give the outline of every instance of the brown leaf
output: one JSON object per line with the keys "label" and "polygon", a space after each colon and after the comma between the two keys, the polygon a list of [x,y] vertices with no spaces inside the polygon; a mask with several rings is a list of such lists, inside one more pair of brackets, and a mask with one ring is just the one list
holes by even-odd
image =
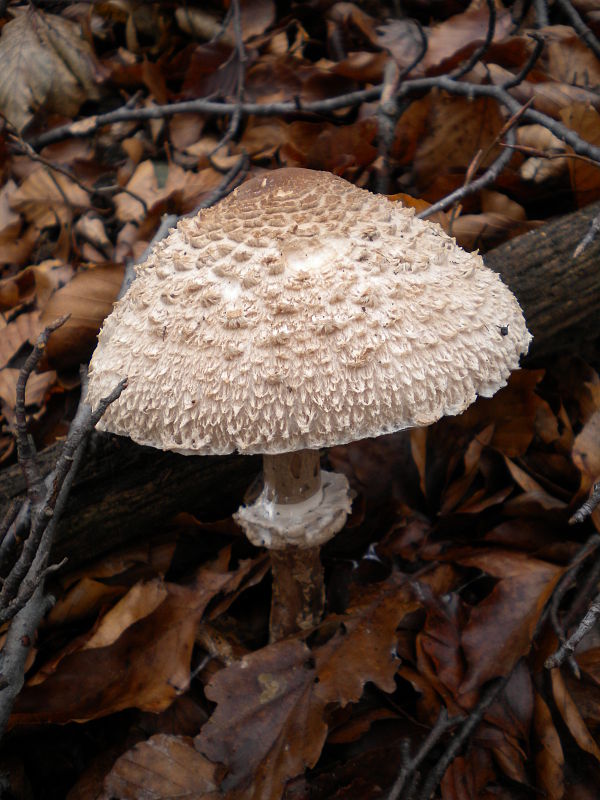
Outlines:
{"label": "brown leaf", "polygon": [[64,223],[71,220],[76,212],[88,208],[90,204],[88,193],[64,175],[41,167],[30,174],[13,194],[10,201],[13,209],[21,213],[39,229]]}
{"label": "brown leaf", "polygon": [[552,687],[555,703],[561,715],[571,734],[581,749],[593,756],[596,760],[600,762],[600,750],[583,719],[575,701],[568,690],[559,668],[551,670]]}
{"label": "brown leaf", "polygon": [[478,430],[490,424],[494,424],[494,434],[490,445],[510,458],[523,455],[531,443],[535,434],[535,423],[537,416],[548,408],[547,403],[535,393],[535,388],[544,376],[544,370],[519,370],[512,373],[508,382],[508,386],[502,389],[492,398],[480,398],[461,415],[451,420],[450,424],[457,425],[466,431]]}
{"label": "brown leaf", "polygon": [[218,767],[194,749],[192,740],[187,737],[157,734],[128,751],[118,759],[104,781],[104,791],[99,800],[109,800],[114,797],[123,800],[165,800],[169,798],[185,800],[207,800],[223,796],[217,791]]}
{"label": "brown leaf", "polygon": [[518,220],[511,216],[494,212],[487,212],[478,214],[467,214],[459,216],[452,224],[452,234],[460,246],[467,250],[488,250],[509,239],[535,229],[543,225],[543,221],[525,220]]}
{"label": "brown leaf", "polygon": [[[197,172],[187,171],[175,164],[169,164],[164,185],[160,186],[156,170],[157,166],[152,161],[146,160],[137,167],[126,188],[144,201],[149,212],[155,213],[160,210],[166,210],[168,200],[173,204],[173,209],[180,213],[191,211],[198,203],[204,194],[216,188],[223,178],[215,169],[209,168]],[[141,221],[147,214],[142,203],[130,194],[120,193],[114,197],[118,216],[121,221]]]}
{"label": "brown leaf", "polygon": [[461,642],[467,663],[467,672],[460,689],[462,693],[471,691],[492,678],[508,674],[520,658],[529,652],[535,628],[545,605],[564,570],[560,567],[534,558],[524,553],[498,550],[492,550],[468,556],[458,556],[455,561],[465,566],[476,567],[498,579],[498,583],[487,597],[472,609],[467,623],[462,630]]}
{"label": "brown leaf", "polygon": [[79,273],[65,286],[54,293],[42,311],[40,322],[44,326],[66,314],[71,315],[66,323],[51,335],[46,350],[46,355],[50,364],[62,368],[76,366],[88,360],[96,344],[96,337],[104,319],[111,311],[122,282],[124,266],[120,264],[104,264]]}
{"label": "brown leaf", "polygon": [[25,12],[21,11],[16,18],[3,26],[0,42],[0,61],[6,66],[0,73],[0,110],[19,131],[23,130],[39,109],[69,116],[74,115],[86,99],[99,99],[97,83],[98,72],[89,43],[83,39],[78,25],[60,16],[46,14],[31,7]]}
{"label": "brown leaf", "polygon": [[[568,162],[571,184],[578,206],[582,207],[600,198],[600,166],[593,161],[577,158],[570,158]],[[596,146],[600,144],[600,115],[596,109],[588,105],[574,104],[562,110],[561,118],[565,124],[587,142]]]}
{"label": "brown leaf", "polygon": [[[505,122],[496,103],[487,99],[469,100],[465,98],[452,96],[441,92],[432,96],[433,101],[428,115],[426,132],[416,151],[413,167],[417,184],[423,192],[435,178],[446,173],[458,171],[463,174],[480,150],[484,151],[484,157],[479,166],[482,170],[499,154],[495,142]],[[439,199],[427,197],[428,200]]]}
{"label": "brown leaf", "polygon": [[99,634],[99,647],[90,646],[68,654],[57,663],[55,671],[39,684],[27,686],[20,695],[12,717],[12,725],[46,722],[64,723],[73,720],[95,719],[131,706],[156,712],[167,708],[174,698],[187,689],[190,675],[190,661],[195,638],[195,628],[208,602],[218,593],[226,588],[231,579],[231,573],[216,573],[206,568],[199,570],[195,584],[184,587],[167,583],[157,586],[155,581],[134,588],[133,605],[124,598],[117,613],[113,614]]}
{"label": "brown leaf", "polygon": [[536,691],[535,703],[534,728],[538,745],[535,755],[535,762],[537,778],[537,784],[550,800],[563,800],[564,790],[564,756],[559,737],[553,722],[549,708],[541,696]]}
{"label": "brown leaf", "polygon": [[587,490],[600,474],[600,409],[593,413],[575,439],[573,446],[572,456],[573,462],[582,473],[582,487]]}
{"label": "brown leaf", "polygon": [[[25,404],[28,406],[41,406],[48,391],[56,382],[56,374],[53,370],[40,373],[33,373],[27,383],[25,395]],[[4,412],[12,420],[13,416],[13,412],[16,402],[16,388],[20,370],[6,368],[0,371],[0,398],[5,405]]]}
{"label": "brown leaf", "polygon": [[41,330],[38,312],[22,313],[13,321],[7,324],[0,317],[0,369],[4,367],[26,342],[33,344]]}
{"label": "brown leaf", "polygon": [[206,695],[218,705],[196,741],[196,747],[212,760],[225,764],[229,771],[222,788],[232,792],[232,797],[256,800],[277,800],[286,781],[317,762],[327,733],[324,711],[331,702],[343,706],[360,698],[365,681],[373,681],[385,691],[394,691],[396,629],[401,619],[416,606],[399,577],[392,576],[371,599],[365,598],[364,604],[353,608],[340,621],[344,624],[329,641],[312,652],[299,640],[286,640],[266,647],[221,670],[206,687]]}

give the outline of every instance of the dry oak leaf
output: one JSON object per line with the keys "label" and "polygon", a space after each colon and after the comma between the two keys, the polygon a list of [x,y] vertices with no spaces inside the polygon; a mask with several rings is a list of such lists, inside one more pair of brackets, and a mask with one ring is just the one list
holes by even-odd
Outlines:
{"label": "dry oak leaf", "polygon": [[191,738],[164,734],[158,734],[137,745],[119,757],[104,781],[104,791],[97,800],[110,800],[114,798],[121,800],[211,800],[222,797],[217,787],[219,767],[195,750]]}
{"label": "dry oak leaf", "polygon": [[3,65],[0,75],[0,110],[17,130],[23,130],[39,109],[68,116],[74,115],[85,100],[100,98],[97,83],[99,73],[89,44],[83,39],[78,25],[62,17],[44,13],[29,7],[27,11],[19,13],[17,17],[4,25],[0,39],[0,61]]}
{"label": "dry oak leaf", "polygon": [[460,693],[467,693],[479,687],[492,678],[508,674],[520,658],[528,653],[531,646],[533,634],[544,607],[565,568],[534,558],[528,554],[506,550],[490,550],[456,557],[453,560],[465,566],[478,568],[499,580],[492,592],[472,609],[468,620],[462,631],[461,642],[467,665],[465,678],[460,688]]}
{"label": "dry oak leaf", "polygon": [[195,741],[196,748],[211,760],[227,767],[228,773],[222,785],[230,800],[279,800],[285,783],[318,761],[327,733],[325,710],[331,702],[343,706],[360,698],[365,683],[370,680],[389,693],[395,689],[394,676],[398,666],[395,650],[397,639],[396,628],[405,615],[417,607],[401,577],[394,575],[383,584],[378,584],[372,598],[365,586],[364,605],[350,609],[348,613],[339,619],[340,627],[328,642],[312,651],[300,640],[286,640],[266,647],[221,670],[206,687],[206,696],[217,703],[217,708]]}

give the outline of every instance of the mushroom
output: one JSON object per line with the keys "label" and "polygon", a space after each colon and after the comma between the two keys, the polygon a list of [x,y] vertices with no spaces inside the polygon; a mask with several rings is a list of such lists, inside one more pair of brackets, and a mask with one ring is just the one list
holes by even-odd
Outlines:
{"label": "mushroom", "polygon": [[270,548],[274,584],[270,627],[272,640],[317,624],[324,609],[323,571],[319,554],[320,546],[342,529],[351,505],[345,476],[319,471],[319,449],[417,426],[427,426],[445,415],[459,414],[480,395],[490,397],[504,384],[531,340],[517,299],[478,255],[462,250],[438,225],[415,218],[413,210],[358,188],[333,174],[288,167],[253,177],[214,207],[182,220],[137,269],[137,278],[105,322],[91,363],[88,399],[94,407],[124,375],[129,388],[107,410],[98,426],[142,444],[186,454],[263,454],[264,490],[254,505],[241,508],[235,517],[253,543]]}

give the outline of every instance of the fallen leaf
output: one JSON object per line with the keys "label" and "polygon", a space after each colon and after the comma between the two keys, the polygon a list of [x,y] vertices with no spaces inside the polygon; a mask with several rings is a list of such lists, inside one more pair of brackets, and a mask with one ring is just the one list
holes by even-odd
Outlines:
{"label": "fallen leaf", "polygon": [[534,728],[538,745],[535,754],[535,760],[537,784],[550,800],[563,800],[564,792],[564,756],[559,736],[553,723],[551,714],[547,705],[540,695],[536,692],[535,699]]}
{"label": "fallen leaf", "polygon": [[198,172],[187,171],[175,164],[169,164],[164,185],[160,187],[157,172],[157,165],[147,160],[139,164],[126,187],[128,191],[139,197],[146,203],[147,211],[142,203],[131,194],[119,193],[114,197],[118,216],[121,221],[141,221],[148,212],[156,213],[160,210],[167,210],[167,202],[171,203],[174,210],[183,213],[192,211],[206,193],[215,189],[223,178],[215,169],[207,168]]}
{"label": "fallen leaf", "polygon": [[591,416],[575,439],[572,452],[572,460],[576,467],[580,470],[582,478],[582,488],[587,491],[600,474],[600,449],[597,444],[600,439],[600,410],[596,410]]}
{"label": "fallen leaf", "polygon": [[119,264],[103,264],[79,273],[65,286],[57,290],[51,297],[43,309],[39,322],[44,326],[66,314],[71,315],[66,323],[51,335],[46,350],[46,356],[50,364],[62,368],[77,366],[87,361],[96,345],[96,337],[104,319],[111,311],[121,286],[125,266]]}
{"label": "fallen leaf", "polygon": [[13,321],[7,324],[0,318],[0,370],[7,365],[7,364],[25,343],[33,344],[41,330],[42,326],[40,325],[38,312],[22,313]]}
{"label": "fallen leaf", "polygon": [[207,759],[193,747],[192,739],[187,737],[158,734],[127,751],[117,760],[104,781],[104,791],[98,800],[109,800],[114,797],[123,800],[165,800],[169,798],[181,800],[206,800],[223,797],[217,789],[219,767]]}
{"label": "fallen leaf", "polygon": [[418,605],[408,598],[408,591],[400,577],[393,575],[372,598],[364,597],[364,605],[355,607],[340,619],[341,626],[329,641],[312,651],[302,641],[285,640],[248,655],[217,673],[205,689],[207,696],[217,704],[217,708],[195,741],[195,747],[214,761],[224,764],[229,771],[221,787],[237,798],[263,800],[279,798],[285,782],[318,760],[328,730],[324,715],[325,708],[333,702],[343,706],[360,698],[365,682],[372,681],[385,691],[392,692],[395,687],[394,677],[398,664],[395,657],[396,629],[401,619]]}
{"label": "fallen leaf", "polygon": [[79,26],[60,16],[48,14],[31,7],[4,25],[0,39],[0,61],[6,66],[0,73],[0,110],[19,131],[24,129],[39,109],[71,116],[75,114],[86,99],[99,99],[97,82],[98,72],[90,46],[81,36]]}
{"label": "fallen leaf", "polygon": [[109,630],[117,635],[120,622],[122,627],[128,622],[137,619],[108,645],[97,647],[88,647],[69,653],[57,662],[55,671],[39,684],[26,686],[19,696],[12,718],[11,725],[93,719],[130,707],[155,712],[163,710],[179,695],[187,690],[190,676],[190,663],[197,624],[210,600],[235,580],[236,573],[217,573],[208,568],[200,568],[193,584],[186,586],[168,583],[163,584],[164,600],[154,607],[159,592],[153,584],[139,590],[142,596],[137,604],[141,609],[147,592],[150,600],[149,613],[138,618],[138,612],[131,614],[128,602],[121,605],[126,619],[112,618]]}
{"label": "fallen leaf", "polygon": [[530,555],[511,551],[491,550],[469,556],[458,556],[455,560],[464,566],[476,567],[499,580],[490,594],[471,610],[468,620],[461,633],[461,642],[467,664],[466,676],[459,690],[463,693],[471,691],[492,678],[508,674],[520,658],[529,652],[534,631],[544,607],[563,572],[564,568],[534,558]]}
{"label": "fallen leaf", "polygon": [[[47,392],[56,382],[56,372],[52,371],[47,371],[39,373],[33,373],[28,380],[25,393],[25,402],[26,406],[38,406],[42,405]],[[7,412],[12,420],[14,415],[13,413],[16,402],[16,389],[19,376],[21,370],[5,368],[0,371],[0,398],[5,405],[4,412],[6,416]]]}
{"label": "fallen leaf", "polygon": [[22,214],[39,229],[71,221],[75,213],[88,208],[90,204],[89,194],[63,174],[41,167],[30,174],[13,194],[10,201],[12,208]]}
{"label": "fallen leaf", "polygon": [[556,706],[571,734],[581,749],[593,756],[596,760],[600,762],[600,749],[591,734],[582,717],[575,701],[569,692],[559,668],[551,669],[551,675],[553,694]]}

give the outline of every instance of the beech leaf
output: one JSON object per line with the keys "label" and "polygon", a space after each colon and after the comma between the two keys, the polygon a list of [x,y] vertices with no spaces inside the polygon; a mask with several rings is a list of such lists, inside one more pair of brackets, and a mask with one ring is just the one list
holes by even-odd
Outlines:
{"label": "beech leaf", "polygon": [[42,106],[46,111],[69,115],[75,114],[85,99],[98,99],[97,70],[90,46],[82,37],[77,25],[66,19],[29,8],[3,27],[0,39],[0,61],[3,65],[0,75],[0,110],[17,130],[23,130]]}

